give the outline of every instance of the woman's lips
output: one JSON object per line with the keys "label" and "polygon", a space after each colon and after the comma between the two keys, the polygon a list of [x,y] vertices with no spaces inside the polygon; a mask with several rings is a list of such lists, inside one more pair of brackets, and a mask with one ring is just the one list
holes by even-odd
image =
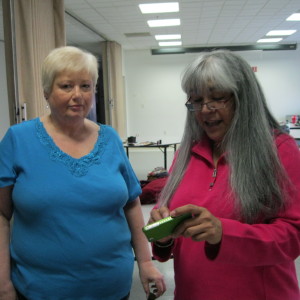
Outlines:
{"label": "woman's lips", "polygon": [[73,105],[69,107],[72,109],[77,110],[82,108],[84,106],[80,105]]}
{"label": "woman's lips", "polygon": [[212,121],[204,121],[205,125],[208,127],[212,127],[220,125],[222,121],[220,120],[216,120]]}

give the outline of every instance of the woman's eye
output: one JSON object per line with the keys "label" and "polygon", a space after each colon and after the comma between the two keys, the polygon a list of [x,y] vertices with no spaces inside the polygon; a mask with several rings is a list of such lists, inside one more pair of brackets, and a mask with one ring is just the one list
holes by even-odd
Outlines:
{"label": "woman's eye", "polygon": [[85,90],[90,90],[91,88],[91,84],[85,84],[81,86],[83,87],[82,88]]}
{"label": "woman's eye", "polygon": [[212,101],[219,101],[224,99],[223,95],[222,97],[212,97]]}
{"label": "woman's eye", "polygon": [[192,101],[194,103],[198,103],[198,104],[203,102],[203,98],[198,98]]}
{"label": "woman's eye", "polygon": [[73,88],[72,87],[70,84],[65,84],[61,85],[61,88],[65,90],[69,90]]}

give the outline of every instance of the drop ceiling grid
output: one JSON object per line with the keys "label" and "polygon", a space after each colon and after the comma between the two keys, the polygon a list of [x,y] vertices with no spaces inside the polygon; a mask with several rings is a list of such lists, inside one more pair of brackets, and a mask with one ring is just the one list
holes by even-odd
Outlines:
{"label": "drop ceiling grid", "polygon": [[[158,46],[154,38],[155,34],[161,34],[178,33],[182,34],[182,40],[186,46],[206,44],[254,43],[267,33],[266,28],[271,30],[281,25],[287,16],[283,16],[283,10],[288,14],[291,12],[285,7],[289,6],[294,8],[296,4],[296,0],[226,0],[208,0],[200,1],[179,0],[180,6],[180,12],[173,14],[142,15],[137,6],[138,0],[119,1],[90,0],[82,0],[89,8],[94,10],[94,15],[98,14],[111,25],[111,30],[105,34],[124,43],[124,48],[132,46],[142,48],[141,43],[152,44],[151,48]],[[180,27],[154,29],[147,26],[146,21],[155,17],[160,18],[169,17],[179,16],[183,22]],[[150,32],[154,36],[137,40],[136,38],[125,38],[124,33]],[[87,11],[82,10],[81,3],[77,0],[78,10],[74,8],[74,12],[81,18],[88,20],[88,16]],[[91,18],[95,20],[93,26],[101,32],[102,25],[97,22],[96,18]],[[266,27],[260,30],[261,26]],[[66,1],[71,4],[70,0]]]}
{"label": "drop ceiling grid", "polygon": [[[300,0],[179,0],[180,12],[168,14],[157,14],[143,15],[138,8],[138,3],[165,2],[162,0],[64,0],[66,10],[73,14],[108,40],[113,40],[123,45],[123,49],[143,49],[158,48],[158,42],[154,39],[154,34],[182,34],[183,47],[196,46],[204,46],[228,44],[255,44],[258,39],[264,37],[268,31],[278,29],[296,29],[298,32],[284,39],[283,43],[300,42],[300,22],[289,22],[285,21],[288,16],[295,12],[300,12]],[[93,42],[97,51],[100,37],[88,29],[83,29],[79,22],[67,20],[66,14],[66,29],[68,42],[75,43],[83,47],[87,45],[92,48],[86,48],[93,52]],[[180,17],[182,26],[159,28],[149,28],[146,20],[156,18],[167,18]],[[152,36],[140,38],[127,38],[124,33],[135,33],[138,32],[149,32]],[[2,22],[0,22],[0,39],[4,39]],[[0,7],[0,18],[2,14],[2,7]]]}

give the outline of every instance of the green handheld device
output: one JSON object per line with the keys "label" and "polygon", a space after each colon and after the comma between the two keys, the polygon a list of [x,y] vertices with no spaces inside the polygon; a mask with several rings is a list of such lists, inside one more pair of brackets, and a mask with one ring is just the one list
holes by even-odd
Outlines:
{"label": "green handheld device", "polygon": [[189,212],[188,214],[184,214],[176,217],[173,217],[169,216],[151,224],[147,225],[143,227],[143,231],[147,238],[149,242],[153,242],[159,240],[172,234],[177,226],[182,222],[187,219],[192,217],[192,216]]}

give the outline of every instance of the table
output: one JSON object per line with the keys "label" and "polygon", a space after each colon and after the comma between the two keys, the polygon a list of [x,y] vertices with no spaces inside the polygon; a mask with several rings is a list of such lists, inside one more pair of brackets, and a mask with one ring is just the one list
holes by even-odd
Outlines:
{"label": "table", "polygon": [[300,126],[294,126],[294,125],[290,127],[289,130],[290,135],[296,139],[300,139]]}
{"label": "table", "polygon": [[126,153],[129,159],[129,149],[133,148],[137,149],[144,148],[156,148],[163,152],[164,156],[164,167],[167,171],[167,150],[168,148],[172,148],[174,149],[174,153],[176,152],[178,143],[172,143],[158,144],[154,143],[156,144],[143,145],[135,144],[125,144],[124,147],[126,149]]}

